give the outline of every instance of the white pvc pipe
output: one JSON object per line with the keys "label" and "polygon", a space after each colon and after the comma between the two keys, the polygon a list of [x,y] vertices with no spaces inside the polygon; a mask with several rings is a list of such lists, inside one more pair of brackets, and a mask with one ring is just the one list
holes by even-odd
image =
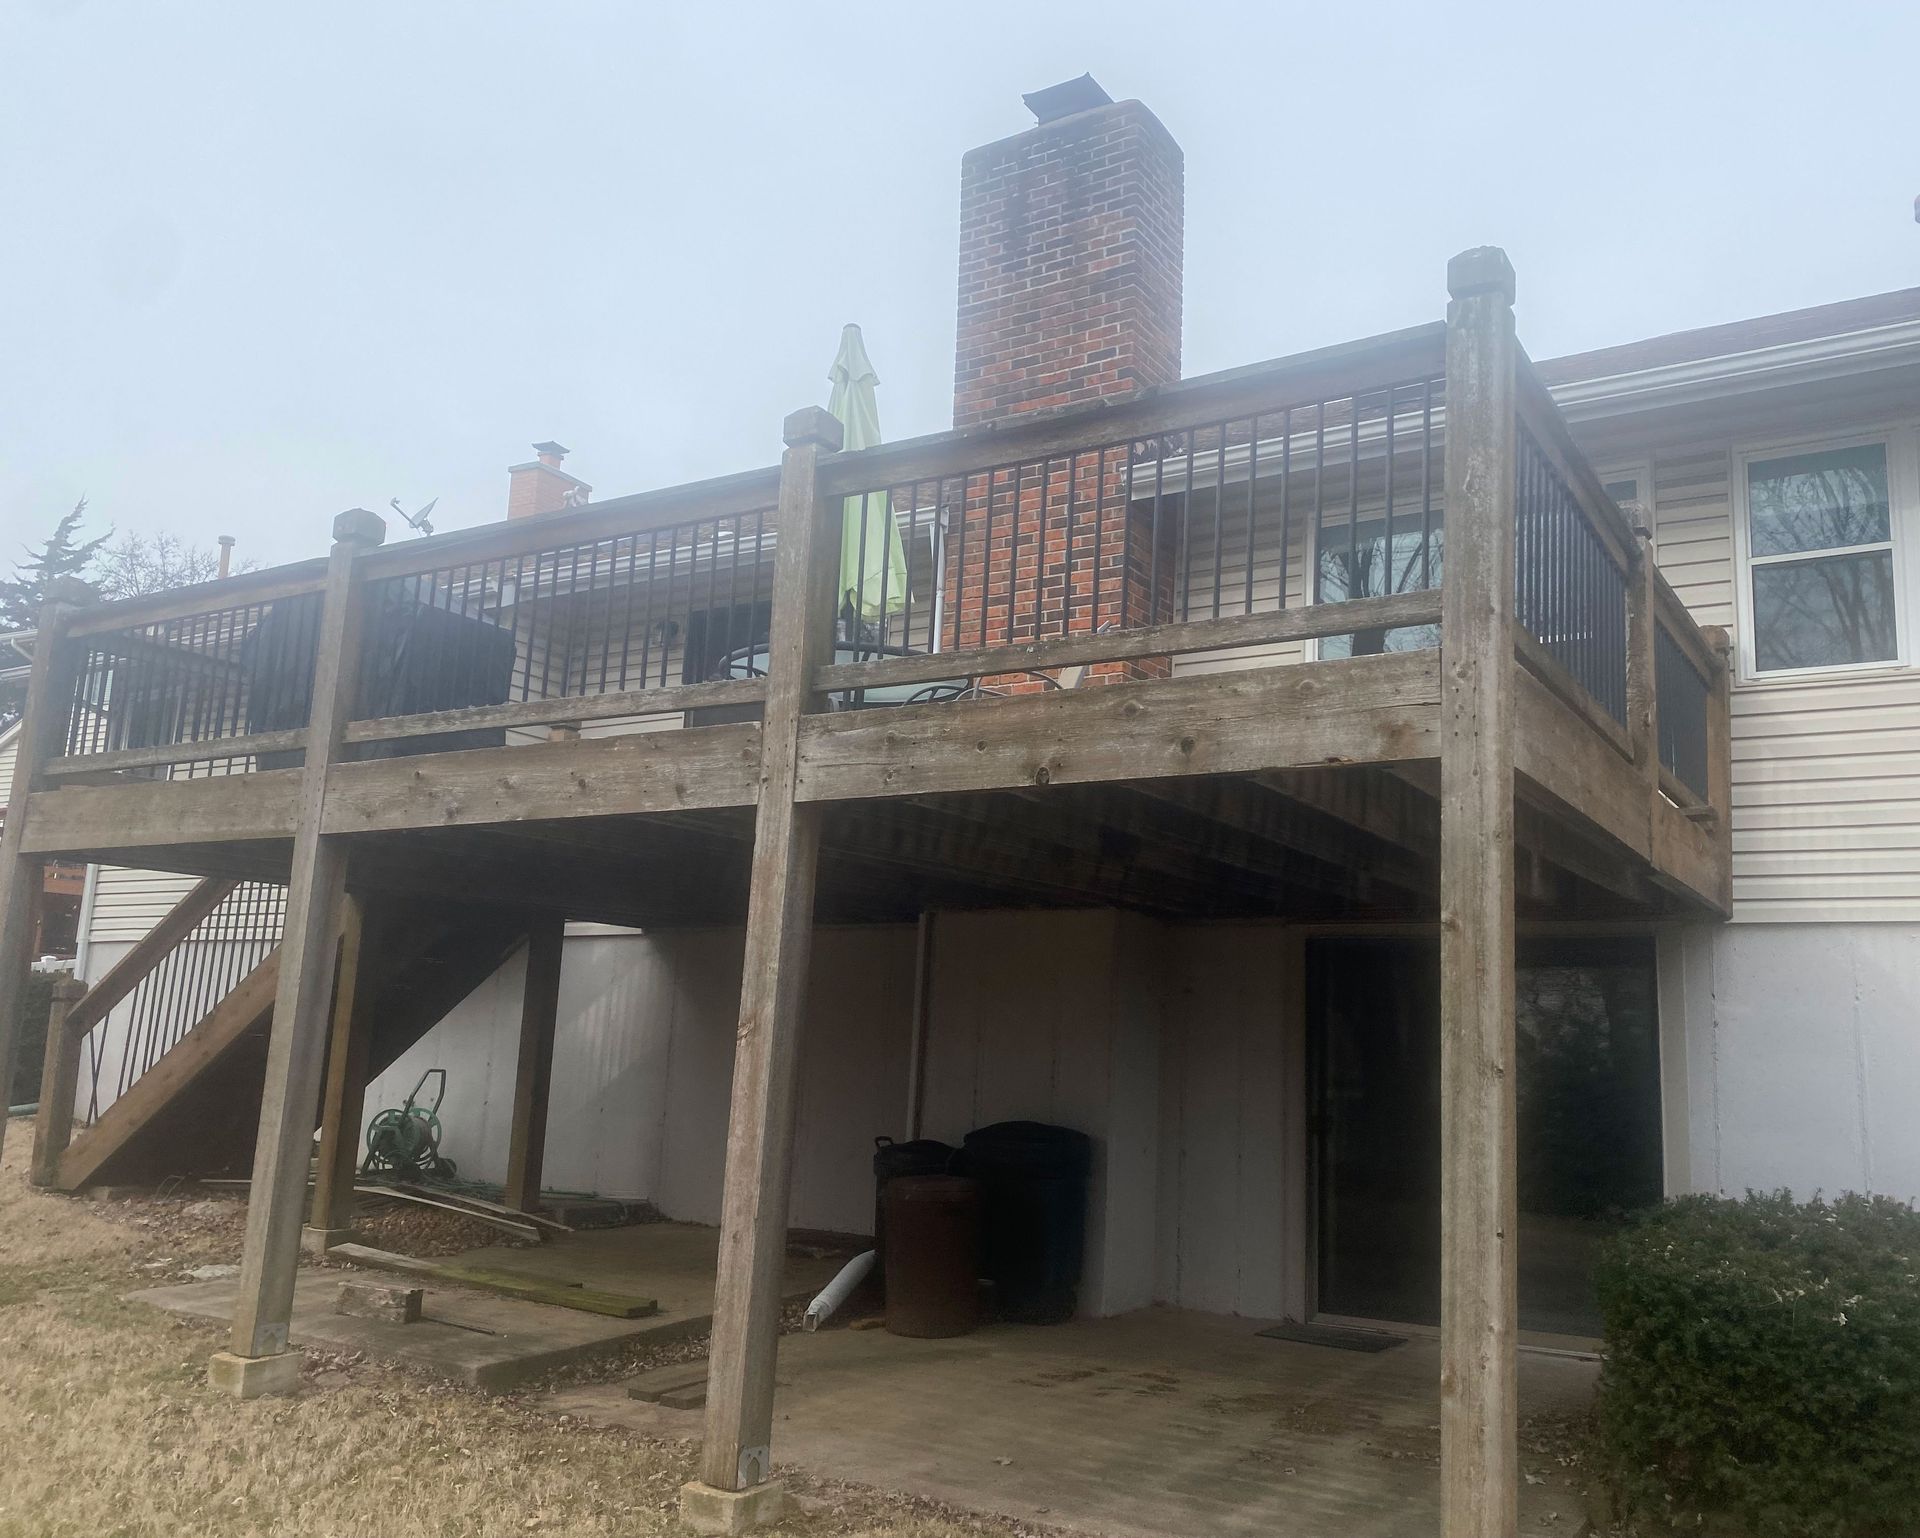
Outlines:
{"label": "white pvc pipe", "polygon": [[804,1330],[813,1332],[839,1308],[873,1269],[876,1256],[872,1249],[852,1258],[817,1296],[808,1305],[804,1318]]}

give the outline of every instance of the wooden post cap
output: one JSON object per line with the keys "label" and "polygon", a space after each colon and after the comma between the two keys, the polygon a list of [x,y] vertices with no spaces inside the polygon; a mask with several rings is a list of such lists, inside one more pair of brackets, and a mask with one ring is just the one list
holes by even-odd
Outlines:
{"label": "wooden post cap", "polygon": [[384,520],[370,510],[355,508],[336,514],[333,525],[333,537],[336,542],[370,546],[383,544],[386,527]]}
{"label": "wooden post cap", "polygon": [[44,597],[44,602],[74,608],[85,607],[100,602],[99,593],[93,586],[82,579],[74,576],[58,576],[48,584]]}
{"label": "wooden post cap", "polygon": [[1490,293],[1498,294],[1509,306],[1514,302],[1516,290],[1514,270],[1504,250],[1496,246],[1483,246],[1464,251],[1454,256],[1448,264],[1448,286],[1451,297],[1460,298]]}
{"label": "wooden post cap", "polygon": [[88,990],[87,985],[68,973],[55,982],[52,989],[53,999],[70,1004],[77,1001],[85,995]]}
{"label": "wooden post cap", "polygon": [[791,448],[811,443],[817,444],[831,452],[837,452],[843,447],[844,431],[841,422],[823,408],[812,406],[797,411],[788,416],[783,425],[783,442]]}

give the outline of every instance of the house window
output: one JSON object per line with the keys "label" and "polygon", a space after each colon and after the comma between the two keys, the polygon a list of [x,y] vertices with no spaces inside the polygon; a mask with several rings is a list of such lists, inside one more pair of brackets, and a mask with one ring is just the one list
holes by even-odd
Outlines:
{"label": "house window", "polygon": [[1652,528],[1651,476],[1644,466],[1600,472],[1604,491],[1616,504],[1635,528]]}
{"label": "house window", "polygon": [[[1431,517],[1424,540],[1417,518],[1395,517],[1391,552],[1387,547],[1385,520],[1361,514],[1350,541],[1344,528],[1329,528],[1316,554],[1316,603],[1337,603],[1345,599],[1399,594],[1441,586],[1445,531],[1437,517]],[[1386,652],[1430,649],[1439,645],[1439,626],[1421,625],[1327,637],[1320,642],[1318,656],[1323,660]]]}
{"label": "house window", "polygon": [[1892,662],[1899,657],[1890,443],[1884,440],[1746,458],[1744,470],[1745,536],[1754,671],[1762,673]]}

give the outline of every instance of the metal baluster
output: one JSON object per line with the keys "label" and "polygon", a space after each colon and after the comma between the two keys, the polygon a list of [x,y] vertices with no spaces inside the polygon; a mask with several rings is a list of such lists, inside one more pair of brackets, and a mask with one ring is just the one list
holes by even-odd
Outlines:
{"label": "metal baluster", "polygon": [[1326,401],[1316,403],[1316,415],[1314,449],[1314,525],[1312,590],[1315,604],[1324,601],[1325,536],[1324,521],[1325,501],[1324,494]]}

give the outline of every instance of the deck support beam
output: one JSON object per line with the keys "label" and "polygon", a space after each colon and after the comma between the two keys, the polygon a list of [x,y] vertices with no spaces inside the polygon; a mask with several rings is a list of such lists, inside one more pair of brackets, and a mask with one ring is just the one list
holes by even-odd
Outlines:
{"label": "deck support beam", "polygon": [[[64,645],[65,633],[79,603],[92,595],[82,585],[63,578],[42,604],[16,750],[10,799],[13,810],[0,833],[0,1088],[11,1087],[22,998],[31,965],[34,933],[44,879],[44,860],[25,851],[29,793],[41,787],[44,765],[63,748],[71,710],[73,677],[71,649]],[[6,1117],[0,1117],[0,1140],[4,1139]]]}
{"label": "deck support beam", "polygon": [[33,1148],[29,1174],[30,1184],[44,1188],[54,1183],[60,1158],[71,1141],[77,1087],[85,1036],[70,1030],[68,1022],[72,1010],[87,991],[84,984],[69,976],[54,983],[45,1043]]}
{"label": "deck support beam", "polygon": [[364,981],[367,950],[364,903],[350,896],[345,899],[334,984],[332,1012],[320,1122],[321,1133],[310,1216],[302,1238],[303,1247],[318,1254],[350,1238],[372,1023]]}
{"label": "deck support beam", "polygon": [[1514,274],[1502,250],[1479,247],[1450,262],[1445,481],[1448,543],[1444,574],[1440,727],[1441,823],[1441,1139],[1442,1143],[1441,1432],[1443,1538],[1513,1538],[1517,1525],[1517,1368],[1514,781],[1515,383]]}
{"label": "deck support beam", "polygon": [[754,1512],[778,1513],[778,1496],[757,1497],[769,1481],[775,1354],[785,1249],[800,1027],[805,1004],[823,806],[797,802],[800,728],[807,711],[819,702],[811,687],[819,664],[832,655],[841,503],[818,495],[819,457],[841,447],[841,425],[823,410],[808,408],[785,423],[770,652],[774,658],[765,711],[740,1013],[736,1040],[701,1479],[682,1491],[682,1519],[706,1531],[733,1525],[742,1507],[729,1493],[755,1491]]}
{"label": "deck support beam", "polygon": [[564,919],[542,914],[529,934],[504,1203],[522,1212],[538,1211],[540,1205],[564,939]]}
{"label": "deck support beam", "polygon": [[230,1352],[217,1354],[213,1386],[243,1395],[280,1390],[289,1380],[285,1371],[250,1370],[234,1364],[285,1353],[330,1012],[336,942],[345,923],[345,848],[322,832],[327,775],[355,706],[365,588],[355,582],[355,561],[382,542],[385,526],[377,516],[357,508],[336,518],[323,598],[284,926]]}

